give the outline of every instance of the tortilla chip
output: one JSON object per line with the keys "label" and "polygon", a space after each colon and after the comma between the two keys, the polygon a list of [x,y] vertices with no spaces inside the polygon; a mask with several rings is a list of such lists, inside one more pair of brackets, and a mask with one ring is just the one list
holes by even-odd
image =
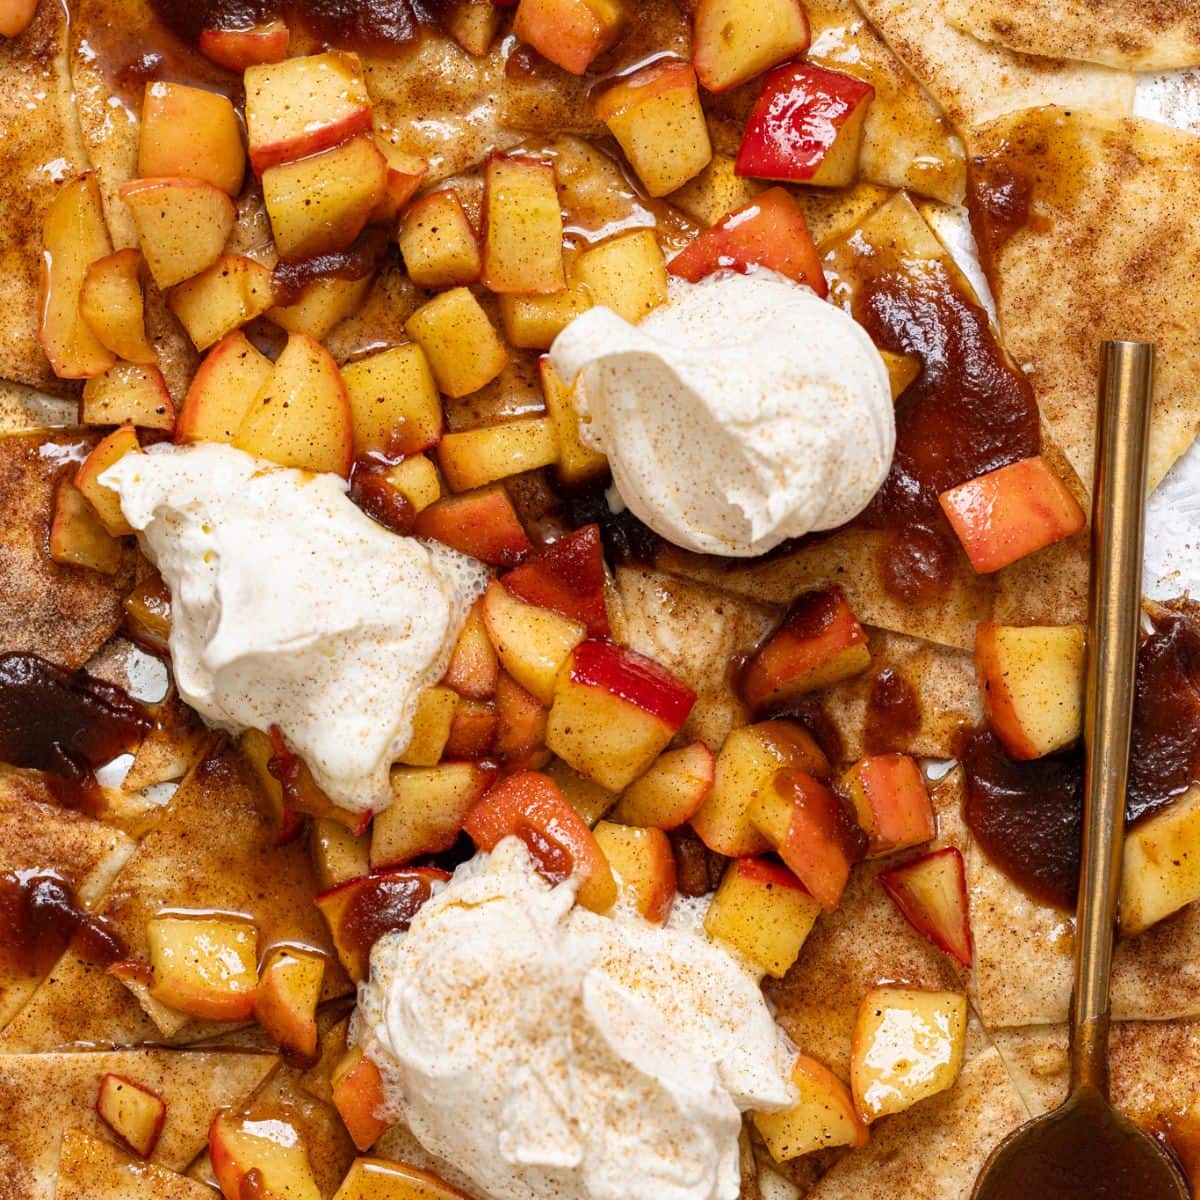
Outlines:
{"label": "tortilla chip", "polygon": [[76,399],[50,396],[26,385],[0,380],[0,436],[39,431],[76,425],[78,418],[79,405]]}
{"label": "tortilla chip", "polygon": [[31,653],[68,668],[79,668],[115,633],[123,618],[122,598],[132,584],[133,556],[130,551],[122,568],[112,577],[84,568],[53,563],[47,552],[47,536],[53,513],[58,479],[81,463],[97,439],[95,435],[77,432],[63,435],[24,434],[0,437],[0,580],[0,648]]}
{"label": "tortilla chip", "polygon": [[[1200,224],[1196,222],[1195,181],[1200,172],[1200,138],[1153,122],[1047,108],[1006,117],[974,132],[971,174],[976,229],[996,300],[1007,347],[1028,372],[1047,423],[1086,487],[1092,479],[1101,343],[1109,337],[1133,337],[1158,343],[1159,355],[1152,413],[1150,476],[1152,489],[1190,445],[1200,427],[1200,369],[1190,322],[1180,316],[1195,305],[1198,292],[1195,262],[1200,256]],[[1028,191],[1027,222],[1006,238],[996,231],[986,209],[992,187]]]}
{"label": "tortilla chip", "polygon": [[1200,11],[1193,0],[945,0],[946,15],[952,24],[976,37],[1023,54],[1083,60],[1113,67],[1141,71],[1157,71],[1200,65]]}
{"label": "tortilla chip", "polygon": [[0,1121],[6,1133],[0,1141],[0,1200],[52,1200],[61,1138],[67,1128],[102,1137],[104,1126],[94,1109],[100,1082],[105,1073],[118,1073],[158,1095],[166,1104],[166,1116],[152,1161],[167,1169],[182,1171],[206,1144],[209,1126],[217,1110],[238,1103],[261,1083],[278,1061],[274,1056],[191,1052],[160,1049],[145,1049],[114,1052],[18,1055],[0,1055]]}
{"label": "tortilla chip", "polygon": [[1010,112],[1047,104],[1058,104],[1122,116],[1132,111],[1135,82],[1132,75],[1097,66],[1016,55],[1000,47],[987,45],[953,27],[945,15],[943,0],[861,0],[860,7],[896,54],[928,90],[960,131]]}
{"label": "tortilla chip", "polygon": [[219,1193],[178,1173],[132,1158],[111,1144],[76,1130],[67,1130],[63,1135],[54,1200],[219,1200]]}

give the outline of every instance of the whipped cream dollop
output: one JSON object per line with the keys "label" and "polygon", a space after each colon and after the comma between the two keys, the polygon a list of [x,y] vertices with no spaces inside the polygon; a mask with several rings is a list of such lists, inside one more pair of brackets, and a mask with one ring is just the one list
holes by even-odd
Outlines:
{"label": "whipped cream dollop", "polygon": [[762,554],[788,539],[842,525],[863,510],[887,476],[895,445],[894,410],[886,367],[868,334],[848,315],[807,288],[770,271],[756,270],[746,276],[723,271],[697,284],[672,279],[669,302],[633,326],[607,308],[595,308],[575,319],[555,340],[550,355],[558,374],[574,384],[583,442],[608,456],[617,492],[636,516],[669,541],[692,551],[740,557]]}
{"label": "whipped cream dollop", "polygon": [[487,584],[483,565],[450,549],[390,533],[363,514],[348,497],[342,478],[275,466],[225,444],[160,445],[121,458],[101,476],[101,483],[119,493],[122,511],[170,589],[172,601],[171,661],[178,693],[212,725],[231,731],[280,727],[290,748],[305,760],[317,782],[335,803],[355,811],[379,810],[391,802],[388,767],[409,744],[418,693],[440,679],[471,604]]}
{"label": "whipped cream dollop", "polygon": [[458,869],[450,883],[421,909],[407,932],[386,935],[373,949],[370,980],[361,988],[352,1036],[381,1070],[391,1111],[432,1155],[452,1166],[489,1200],[734,1200],[739,1195],[739,1112],[750,1109],[776,1110],[795,1102],[789,1073],[796,1053],[774,1021],[755,978],[726,951],[693,929],[655,926],[630,913],[598,915],[576,905],[573,880],[552,887],[533,871],[524,843],[512,837]]}

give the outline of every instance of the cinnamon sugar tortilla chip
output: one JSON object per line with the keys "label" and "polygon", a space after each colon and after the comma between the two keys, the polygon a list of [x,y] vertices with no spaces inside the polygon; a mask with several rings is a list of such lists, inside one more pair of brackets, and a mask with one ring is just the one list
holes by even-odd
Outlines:
{"label": "cinnamon sugar tortilla chip", "polygon": [[79,405],[75,399],[51,396],[25,385],[0,380],[0,437],[16,433],[28,433],[75,425],[78,419]]}
{"label": "cinnamon sugar tortilla chip", "polygon": [[976,221],[1007,347],[1029,373],[1047,424],[1086,486],[1092,478],[1101,346],[1106,337],[1130,337],[1155,342],[1159,349],[1152,413],[1150,485],[1154,487],[1190,445],[1200,427],[1200,362],[1195,353],[1192,313],[1199,294],[1195,264],[1200,255],[1200,224],[1196,220],[1195,181],[1200,171],[1200,137],[1149,121],[1111,118],[1056,107],[1009,115],[973,132],[972,185],[984,209],[991,187],[1016,188],[1029,219],[997,245],[988,235],[988,216]]}
{"label": "cinnamon sugar tortilla chip", "polygon": [[69,1129],[63,1135],[54,1200],[219,1200],[219,1193],[176,1172],[132,1158],[111,1144],[78,1130]]}

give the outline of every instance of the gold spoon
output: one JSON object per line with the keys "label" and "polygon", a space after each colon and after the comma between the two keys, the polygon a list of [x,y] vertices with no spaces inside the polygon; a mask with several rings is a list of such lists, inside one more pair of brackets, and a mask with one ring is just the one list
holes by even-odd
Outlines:
{"label": "gold spoon", "polygon": [[1093,574],[1089,608],[1089,645],[1085,718],[1085,817],[1076,928],[1075,980],[1071,1018],[1071,1095],[1060,1108],[1017,1129],[992,1153],[976,1184],[972,1200],[1187,1200],[1191,1192],[1170,1154],[1109,1104],[1108,1049],[1110,1017],[1110,976],[1124,841],[1124,818],[1139,628],[1150,401],[1155,347],[1144,343],[1112,340],[1105,344],[1092,525]]}

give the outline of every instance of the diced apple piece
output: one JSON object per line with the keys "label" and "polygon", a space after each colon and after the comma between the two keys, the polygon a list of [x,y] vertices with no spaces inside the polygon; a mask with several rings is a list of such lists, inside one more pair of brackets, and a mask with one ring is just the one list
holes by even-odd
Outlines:
{"label": "diced apple piece", "polygon": [[1126,834],[1120,903],[1121,932],[1126,936],[1134,936],[1200,898],[1200,786],[1194,786],[1166,809],[1146,819]]}
{"label": "diced apple piece", "polygon": [[435,381],[424,351],[415,343],[407,343],[361,359],[344,366],[342,375],[347,391],[354,427],[354,442],[357,453],[376,451],[392,456],[416,454],[436,444],[441,437],[443,425],[442,405]]}
{"label": "diced apple piece", "polygon": [[533,549],[503,485],[497,484],[469,493],[446,497],[417,514],[414,530],[417,536],[431,538],[491,565],[510,566],[517,564]]}
{"label": "diced apple piece", "polygon": [[482,272],[482,257],[476,233],[455,190],[449,187],[432,192],[411,205],[401,224],[397,237],[407,273],[414,284],[426,288],[456,287],[477,282]]}
{"label": "diced apple piece", "polygon": [[184,178],[153,178],[135,180],[122,186],[119,193],[130,209],[148,267],[159,288],[166,289],[197,275],[217,261],[234,227],[237,213],[234,203],[226,193],[206,181]]}
{"label": "diced apple piece", "polygon": [[484,595],[481,612],[486,629],[503,667],[522,686],[543,703],[550,704],[555,698],[555,682],[560,670],[572,652],[587,636],[586,627],[581,623],[517,599],[500,582],[492,581]]}
{"label": "diced apple piece", "polygon": [[938,500],[976,572],[989,574],[1045,547],[1079,532],[1086,524],[1085,514],[1067,487],[1040,455],[1000,468],[944,492]]}
{"label": "diced apple piece", "polygon": [[138,173],[143,178],[165,178],[186,177],[205,181],[234,197],[240,193],[245,167],[245,155],[240,124],[232,104],[226,96],[202,89],[169,82],[151,82],[146,85],[142,110]]}
{"label": "diced apple piece", "polygon": [[633,324],[667,300],[667,269],[662,251],[653,232],[647,229],[640,229],[613,238],[584,252],[575,263],[576,278],[589,292],[595,304],[606,307]]}
{"label": "diced apple piece", "polygon": [[878,877],[880,884],[912,927],[969,970],[972,966],[973,950],[964,862],[961,851],[949,846],[883,872]]}
{"label": "diced apple piece", "polygon": [[477,701],[459,697],[446,744],[444,758],[451,759],[480,760],[493,755],[499,724],[497,705],[490,701]]}
{"label": "diced apple piece", "polygon": [[352,1047],[334,1069],[332,1076],[332,1101],[357,1149],[363,1151],[369,1149],[388,1127],[389,1121],[381,1115],[386,1106],[382,1077],[374,1062],[357,1047]]}
{"label": "diced apple piece", "polygon": [[122,425],[98,443],[81,466],[75,477],[75,486],[91,504],[105,528],[114,537],[126,536],[135,532],[123,515],[118,494],[99,482],[101,475],[127,453],[141,451],[136,432],[132,425]]}
{"label": "diced apple piece", "polygon": [[566,285],[563,261],[563,220],[553,164],[524,156],[492,155],[486,167],[484,206],[486,235],[484,246],[482,281],[492,292],[543,295],[561,291]]}
{"label": "diced apple piece", "polygon": [[823,688],[864,671],[871,664],[866,632],[855,617],[840,588],[835,588],[804,594],[791,607],[781,626],[755,654],[746,666],[742,679],[742,690],[747,702],[755,708],[793,699],[802,694]]}
{"label": "diced apple piece", "polygon": [[821,1063],[801,1054],[793,1067],[792,1080],[801,1098],[794,1107],[778,1113],[756,1112],[752,1118],[774,1161],[782,1163],[812,1152],[844,1146],[860,1148],[868,1144],[868,1130],[856,1113],[850,1091],[843,1082]]}
{"label": "diced apple piece", "polygon": [[495,751],[509,766],[516,765],[530,767],[543,765],[533,760],[549,757],[545,747],[548,710],[539,700],[519,684],[506,672],[501,672],[497,681],[495,701],[497,720]]}
{"label": "diced apple piece", "polygon": [[778,720],[762,722],[732,730],[717,756],[712,790],[690,823],[709,850],[735,858],[760,854],[769,849],[769,843],[751,822],[750,811],[760,793],[772,786],[775,776],[785,768],[795,768],[819,777],[827,775],[830,768],[826,757],[805,729],[794,722]]}
{"label": "diced apple piece", "polygon": [[848,75],[803,62],[780,66],[766,77],[758,100],[747,121],[736,164],[739,176],[794,182],[823,187],[846,187],[857,179],[864,125],[875,91],[871,85]]}
{"label": "diced apple piece", "polygon": [[371,832],[370,863],[373,868],[403,864],[418,857],[440,853],[451,848],[463,827],[467,814],[495,781],[496,771],[493,766],[469,762],[448,762],[429,767],[395,767],[391,774],[393,803],[374,818]]}
{"label": "diced apple piece", "polygon": [[475,296],[465,287],[458,287],[437,296],[413,313],[406,324],[407,333],[425,351],[440,391],[451,398],[461,397],[478,390],[497,377],[508,362],[509,356],[491,321]]}
{"label": "diced apple piece", "polygon": [[107,530],[92,505],[67,477],[59,481],[56,493],[54,515],[51,524],[49,538],[50,557],[56,562],[66,565],[88,568],[106,574],[114,574],[120,567],[123,556],[122,546]]}
{"label": "diced apple piece", "polygon": [[384,933],[407,930],[414,916],[431,896],[434,884],[449,879],[447,872],[427,867],[403,867],[356,878],[318,895],[314,901],[327,923],[340,961],[353,980],[361,981],[369,975],[371,948]]}
{"label": "diced apple piece", "polygon": [[[303,1140],[296,1128],[285,1120],[275,1119],[261,1121],[236,1116],[228,1110],[220,1110],[214,1118],[209,1132],[209,1153],[213,1172],[225,1200],[248,1200],[251,1195],[281,1200],[321,1200],[321,1193],[314,1178]],[[248,1176],[254,1181],[244,1186]]]}
{"label": "diced apple piece", "polygon": [[650,197],[664,197],[698,175],[712,159],[713,152],[705,115],[700,102],[696,72],[690,63],[664,60],[621,78],[603,93],[595,105],[596,117],[607,125]]}
{"label": "diced apple piece", "polygon": [[318,278],[302,289],[299,298],[294,303],[272,306],[265,315],[267,319],[288,332],[303,333],[319,341],[323,339],[342,322],[360,310],[372,286],[374,275],[369,273],[359,279],[342,279],[334,277]]}
{"label": "diced apple piece", "polygon": [[256,396],[263,390],[272,374],[273,364],[250,343],[242,332],[234,332],[227,336],[206,357],[195,374],[176,423],[175,437],[178,442],[210,441],[232,444],[239,428]]}
{"label": "diced apple piece", "polygon": [[308,1063],[316,1062],[318,1048],[317,1007],[320,1001],[326,964],[325,957],[318,952],[289,946],[278,946],[271,950],[264,961],[254,1003],[254,1015],[274,1042],[290,1059]]}
{"label": "diced apple piece", "polygon": [[676,870],[673,852],[666,834],[656,828],[637,828],[608,821],[600,821],[593,830],[593,835],[617,877],[620,892],[643,919],[660,925],[667,920],[676,895]]}
{"label": "diced apple piece", "polygon": [[0,6],[0,36],[15,39],[25,32],[32,22],[37,10],[37,0],[5,0]]}
{"label": "diced apple piece", "polygon": [[273,304],[272,273],[267,267],[247,257],[238,255],[223,255],[210,267],[171,290],[168,300],[169,307],[184,327],[197,350],[204,350],[245,324],[266,312]]}
{"label": "diced apple piece", "polygon": [[734,211],[748,205],[765,189],[765,185],[736,176],[734,159],[718,152],[701,173],[669,197],[670,203],[705,228],[710,228]]}
{"label": "diced apple piece", "polygon": [[499,31],[500,15],[498,8],[491,0],[454,0],[444,18],[447,31],[466,52],[477,57],[485,56]]}
{"label": "diced apple piece", "polygon": [[839,797],[824,785],[802,770],[781,771],[756,797],[750,810],[750,820],[825,911],[836,910],[855,859],[855,826]]}
{"label": "diced apple piece", "polygon": [[175,427],[176,413],[161,372],[156,366],[146,366],[125,362],[119,362],[107,371],[88,380],[84,386],[81,407],[81,421],[89,425],[115,425],[127,423],[142,428],[170,431]]}
{"label": "diced apple piece", "polygon": [[868,1124],[884,1116],[904,1111],[919,1101],[949,1089],[956,1082],[963,1062],[967,1022],[967,997],[959,993],[888,987],[871,989],[861,1002],[852,1043],[851,1084],[855,1107],[861,1120]]}
{"label": "diced apple piece", "polygon": [[513,32],[522,41],[530,45],[551,62],[574,74],[583,75],[593,60],[615,43],[620,35],[627,16],[623,0],[520,0],[514,20]]}
{"label": "diced apple piece", "polygon": [[917,763],[908,756],[899,753],[863,757],[842,776],[841,789],[853,805],[859,825],[868,836],[868,857],[879,857],[929,842],[936,836],[936,820],[923,776]]}
{"label": "diced apple piece", "polygon": [[207,28],[201,31],[198,44],[201,52],[212,61],[235,73],[241,73],[250,67],[281,62],[287,58],[291,34],[286,23],[279,17],[246,28],[232,29]]}
{"label": "diced apple piece", "polygon": [[344,384],[334,361],[321,345],[303,334],[292,334],[274,367],[272,375],[256,397],[238,429],[234,444],[240,449],[288,467],[347,475],[351,464],[353,447],[351,414]]}
{"label": "diced apple piece", "polygon": [[548,724],[547,743],[550,749],[576,769],[610,791],[622,791],[649,767],[683,725],[695,701],[695,693],[659,664],[624,647],[593,639],[577,645],[557,677]]}
{"label": "diced apple piece", "polygon": [[553,759],[545,768],[545,773],[557,784],[567,800],[588,826],[592,828],[610,811],[616,799],[614,794],[581,774],[560,759]]}
{"label": "diced apple piece", "polygon": [[439,499],[442,494],[441,482],[436,468],[425,454],[415,454],[385,471],[385,478],[389,485],[402,494],[407,501],[414,515],[419,513]]}
{"label": "diced apple piece", "polygon": [[257,930],[253,923],[241,917],[232,915],[208,917],[156,917],[147,922],[146,933],[154,980],[149,992],[156,1001],[201,1020],[225,1021],[246,1019],[252,1014],[257,983]]}
{"label": "diced apple piece", "polygon": [[120,1140],[142,1159],[148,1159],[153,1153],[159,1139],[166,1114],[166,1104],[156,1093],[119,1074],[107,1073],[101,1079],[96,1106],[96,1112]]}
{"label": "diced apple piece", "polygon": [[703,233],[670,262],[670,274],[695,283],[718,270],[727,269],[745,273],[752,265],[766,267],[813,289],[818,296],[825,297],[829,291],[820,259],[802,210],[794,198],[780,187],[768,190]]}
{"label": "diced apple piece", "polygon": [[895,402],[920,375],[923,369],[923,364],[917,356],[912,354],[899,354],[884,350],[879,350],[888,372],[892,398]]}
{"label": "diced apple piece", "polygon": [[603,474],[608,468],[607,458],[599,452],[583,444],[579,435],[579,418],[574,405],[572,388],[561,380],[547,355],[539,361],[540,375],[547,412],[554,425],[559,453],[557,475],[564,484],[571,485],[583,482]]}
{"label": "diced apple piece", "polygon": [[144,317],[144,302],[140,279],[142,256],[140,250],[129,248],[105,256],[87,266],[79,294],[79,311],[90,328],[106,349],[121,359],[141,365],[154,365],[157,357],[146,336]]}
{"label": "diced apple piece", "polygon": [[526,844],[537,871],[555,886],[574,876],[579,882],[578,902],[596,912],[608,912],[617,897],[617,886],[609,865],[593,834],[547,775],[524,770],[501,781],[473,807],[466,820],[465,829],[482,851],[492,851],[505,837],[516,836]]}
{"label": "diced apple piece", "polygon": [[499,297],[499,306],[504,330],[509,342],[518,348],[548,350],[557,336],[577,317],[592,307],[592,299],[585,289],[576,284],[547,295],[526,295],[504,294]]}
{"label": "diced apple piece", "polygon": [[412,199],[428,172],[429,164],[427,160],[406,153],[398,149],[387,138],[375,133],[376,144],[387,162],[387,172],[383,197],[371,216],[371,223],[392,225]]}
{"label": "diced apple piece", "polygon": [[333,1200],[471,1200],[467,1196],[434,1175],[403,1163],[383,1159],[359,1158],[352,1165]]}
{"label": "diced apple piece", "polygon": [[742,84],[770,69],[802,54],[808,49],[811,39],[808,15],[801,0],[758,0],[748,5],[742,0],[699,0],[694,16],[693,59],[700,81],[709,92],[721,92]]}
{"label": "diced apple piece", "polygon": [[287,161],[316,154],[370,129],[372,118],[371,103],[365,84],[361,62],[355,54],[335,51],[252,66],[245,71],[246,115],[250,157],[255,172],[261,174],[271,167]]}
{"label": "diced apple piece", "polygon": [[263,197],[280,257],[286,260],[298,260],[336,252],[352,244],[385,194],[387,163],[371,137],[363,135],[317,154],[268,168],[262,175]]}
{"label": "diced apple piece", "polygon": [[598,525],[593,524],[575,531],[542,549],[537,557],[503,576],[502,582],[511,593],[521,599],[584,624],[590,637],[606,638],[610,635],[609,619],[605,601],[606,577],[602,541]]}
{"label": "diced apple piece", "polygon": [[39,296],[39,340],[56,376],[75,380],[100,374],[114,364],[114,355],[94,332],[81,311],[81,290],[90,264],[107,257],[112,250],[98,186],[94,174],[88,173],[63,186],[50,208],[44,221]]}
{"label": "diced apple piece", "polygon": [[413,721],[412,735],[408,746],[397,760],[406,765],[416,767],[433,767],[441,760],[458,704],[458,695],[447,687],[429,687],[420,693]]}
{"label": "diced apple piece", "polygon": [[340,822],[329,818],[316,818],[312,821],[310,839],[314,870],[318,885],[323,890],[329,890],[341,884],[366,875],[369,871],[369,838],[364,835],[357,835]]}
{"label": "diced apple piece", "polygon": [[627,825],[668,830],[676,828],[694,817],[711,791],[715,775],[715,762],[713,754],[703,742],[697,741],[688,746],[662,754],[650,768],[625,791],[612,812],[612,819]]}
{"label": "diced apple piece", "polygon": [[500,674],[497,655],[488,636],[481,612],[481,606],[478,602],[472,609],[463,627],[449,661],[443,683],[464,697],[476,700],[487,700],[494,696]]}
{"label": "diced apple piece", "polygon": [[152,570],[145,573],[126,597],[123,605],[131,638],[161,655],[167,648],[171,629],[171,599],[169,590],[157,571]]}
{"label": "diced apple piece", "polygon": [[709,935],[731,944],[742,956],[774,978],[782,978],[795,962],[821,910],[820,906],[790,871],[778,864],[765,859],[738,858],[729,865],[705,916],[705,928]]}
{"label": "diced apple piece", "polygon": [[1085,635],[1081,626],[1045,626],[1015,627],[982,621],[976,629],[975,664],[988,722],[1011,757],[1022,760],[1038,758],[1071,745],[1081,736],[1085,663]]}
{"label": "diced apple piece", "polygon": [[437,446],[438,462],[443,476],[452,491],[460,492],[482,487],[499,479],[551,465],[557,460],[557,442],[553,425],[549,418],[530,417],[446,434]]}

